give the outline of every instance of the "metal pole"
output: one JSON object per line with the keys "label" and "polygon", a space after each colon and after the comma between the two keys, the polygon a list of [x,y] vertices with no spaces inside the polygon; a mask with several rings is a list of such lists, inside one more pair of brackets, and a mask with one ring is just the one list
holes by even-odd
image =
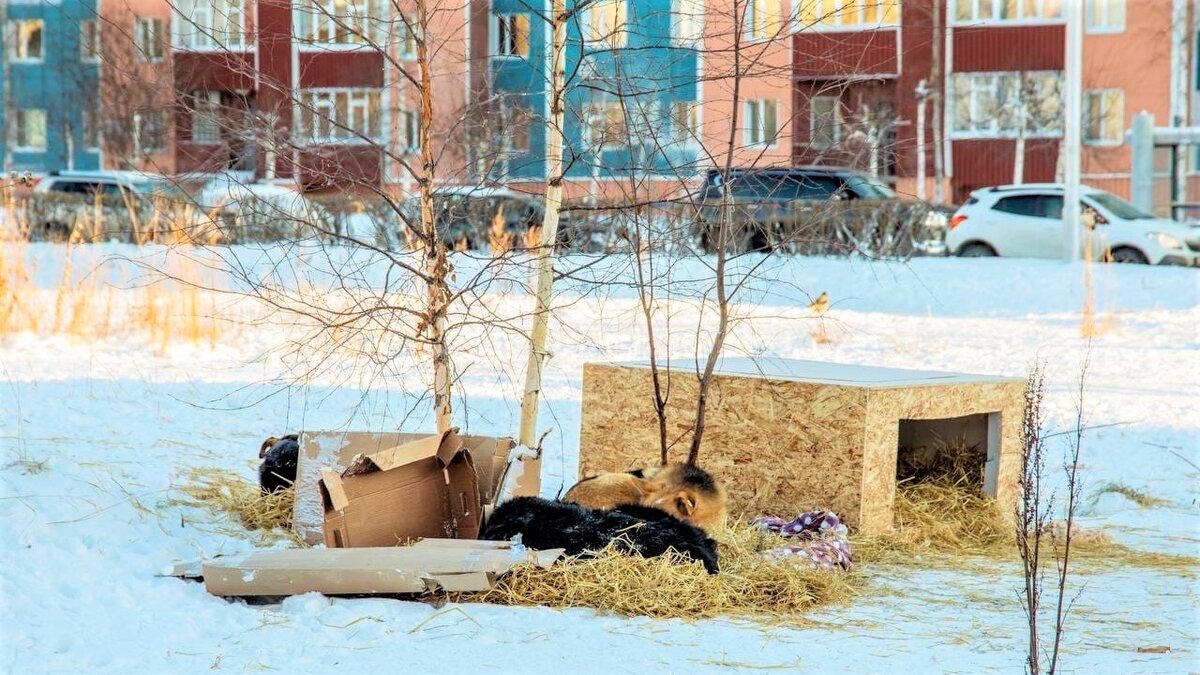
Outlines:
{"label": "metal pole", "polygon": [[927,193],[926,188],[927,173],[926,164],[926,143],[925,138],[926,116],[926,105],[929,94],[926,81],[922,79],[918,84],[915,92],[917,97],[916,130],[917,160],[917,173],[916,196],[918,200],[925,201]]}
{"label": "metal pole", "polygon": [[1066,26],[1064,88],[1064,101],[1065,105],[1063,130],[1064,182],[1064,201],[1062,214],[1063,226],[1063,260],[1067,262],[1076,261],[1080,252],[1080,188],[1082,88],[1082,2],[1065,2],[1064,7]]}
{"label": "metal pole", "polygon": [[1144,111],[1134,116],[1131,137],[1131,196],[1133,205],[1147,213],[1152,212],[1153,206],[1154,132],[1154,115]]}

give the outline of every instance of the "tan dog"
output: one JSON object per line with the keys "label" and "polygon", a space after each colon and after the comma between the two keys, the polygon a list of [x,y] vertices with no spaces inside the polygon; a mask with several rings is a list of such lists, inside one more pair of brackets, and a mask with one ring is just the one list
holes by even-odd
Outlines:
{"label": "tan dog", "polygon": [[709,474],[695,465],[679,463],[673,463],[660,468],[645,469],[626,473],[607,473],[582,480],[570,489],[562,499],[590,508],[607,509],[631,503],[658,508],[678,518],[709,532],[723,527],[726,519],[726,496],[724,491]]}

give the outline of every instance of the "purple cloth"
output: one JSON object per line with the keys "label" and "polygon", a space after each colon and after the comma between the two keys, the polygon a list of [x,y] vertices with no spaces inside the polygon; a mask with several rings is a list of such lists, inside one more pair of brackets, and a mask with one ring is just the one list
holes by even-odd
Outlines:
{"label": "purple cloth", "polygon": [[798,559],[808,561],[814,568],[832,570],[836,569],[849,570],[852,564],[852,557],[847,528],[833,512],[816,510],[803,513],[792,521],[786,521],[777,517],[768,516],[755,519],[754,526],[788,539],[796,539],[797,543],[765,551],[764,556],[775,559]]}

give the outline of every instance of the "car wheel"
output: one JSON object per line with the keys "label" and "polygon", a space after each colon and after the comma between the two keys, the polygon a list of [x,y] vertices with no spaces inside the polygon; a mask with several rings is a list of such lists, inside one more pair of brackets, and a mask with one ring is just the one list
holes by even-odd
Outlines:
{"label": "car wheel", "polygon": [[1148,260],[1142,252],[1136,249],[1128,247],[1122,247],[1111,251],[1110,256],[1112,262],[1124,264],[1148,264]]}
{"label": "car wheel", "polygon": [[991,246],[981,243],[971,243],[960,248],[957,255],[960,257],[996,257],[997,253]]}

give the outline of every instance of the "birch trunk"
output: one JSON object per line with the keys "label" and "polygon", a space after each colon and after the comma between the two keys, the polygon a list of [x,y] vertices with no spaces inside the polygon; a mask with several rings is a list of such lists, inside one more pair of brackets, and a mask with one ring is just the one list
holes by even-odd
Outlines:
{"label": "birch trunk", "polygon": [[564,0],[553,0],[551,16],[553,34],[550,89],[550,118],[547,122],[548,138],[546,154],[546,204],[540,243],[536,259],[537,276],[535,308],[524,392],[522,400],[519,442],[526,447],[534,447],[543,367],[549,354],[546,348],[553,277],[553,255],[560,215],[563,185],[563,172],[565,61],[567,17]]}
{"label": "birch trunk", "polygon": [[416,42],[421,97],[420,144],[422,171],[418,179],[420,216],[424,242],[424,259],[428,282],[427,306],[425,331],[432,353],[434,370],[433,387],[434,404],[438,433],[444,432],[451,427],[452,415],[451,397],[453,380],[451,359],[446,335],[447,313],[450,292],[447,281],[451,272],[446,250],[438,236],[434,206],[434,182],[436,171],[436,162],[432,140],[433,100],[428,46],[427,42],[429,15],[425,1],[417,2],[417,23],[420,29]]}

